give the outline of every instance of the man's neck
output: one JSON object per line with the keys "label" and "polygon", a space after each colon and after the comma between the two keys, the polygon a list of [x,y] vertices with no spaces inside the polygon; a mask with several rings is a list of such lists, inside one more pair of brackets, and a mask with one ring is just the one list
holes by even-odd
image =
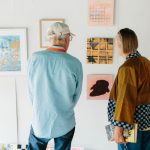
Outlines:
{"label": "man's neck", "polygon": [[65,48],[61,46],[55,45],[53,45],[49,47],[48,50],[50,50],[60,52],[66,52]]}

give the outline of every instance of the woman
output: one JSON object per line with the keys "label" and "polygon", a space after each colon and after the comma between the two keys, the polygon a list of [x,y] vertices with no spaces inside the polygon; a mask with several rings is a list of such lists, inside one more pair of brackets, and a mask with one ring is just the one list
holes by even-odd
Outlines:
{"label": "woman", "polygon": [[[140,55],[141,54],[137,51],[138,45],[138,40],[135,32],[127,28],[126,28],[119,31],[116,37],[116,47],[119,53],[122,57],[127,58],[123,65],[120,66],[119,70],[110,93],[110,96],[108,104],[108,118],[111,124],[115,126],[113,139],[118,145],[118,150],[124,150],[124,145],[125,143],[128,150],[150,150],[150,61],[146,58]],[[132,129],[134,123],[138,123],[138,137],[136,143],[126,143],[123,134],[123,129],[128,129],[128,130]]]}

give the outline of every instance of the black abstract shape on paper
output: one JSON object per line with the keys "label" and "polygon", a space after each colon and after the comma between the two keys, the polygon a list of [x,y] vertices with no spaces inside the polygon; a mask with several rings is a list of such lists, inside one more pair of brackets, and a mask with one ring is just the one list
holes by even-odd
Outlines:
{"label": "black abstract shape on paper", "polygon": [[91,48],[94,50],[99,43],[90,43]]}
{"label": "black abstract shape on paper", "polygon": [[88,58],[88,62],[96,63],[96,62],[93,56],[88,56],[87,60]]}
{"label": "black abstract shape on paper", "polygon": [[91,88],[91,90],[93,90],[90,94],[90,96],[95,97],[93,96],[98,96],[106,94],[105,93],[110,91],[108,87],[109,86],[109,82],[105,80],[98,80],[97,79],[96,84],[94,84]]}

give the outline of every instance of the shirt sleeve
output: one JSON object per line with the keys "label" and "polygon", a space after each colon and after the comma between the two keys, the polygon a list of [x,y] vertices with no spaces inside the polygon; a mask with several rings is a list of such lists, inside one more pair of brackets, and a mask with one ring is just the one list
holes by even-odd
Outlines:
{"label": "shirt sleeve", "polygon": [[118,76],[117,93],[116,106],[113,118],[114,121],[116,121],[116,126],[118,126],[118,123],[121,122],[126,124],[130,126],[131,125],[133,125],[134,121],[134,114],[136,106],[137,90],[136,80],[136,76],[134,68],[128,67],[123,67],[119,69]]}
{"label": "shirt sleeve", "polygon": [[113,116],[115,111],[115,107],[116,105],[114,100],[110,99],[108,101],[107,113],[108,117],[108,121],[111,122],[113,121]]}
{"label": "shirt sleeve", "polygon": [[75,105],[76,105],[76,104],[78,101],[81,94],[82,89],[83,77],[83,72],[82,65],[80,62],[79,67],[77,72],[76,83],[76,89],[73,97],[73,101]]}

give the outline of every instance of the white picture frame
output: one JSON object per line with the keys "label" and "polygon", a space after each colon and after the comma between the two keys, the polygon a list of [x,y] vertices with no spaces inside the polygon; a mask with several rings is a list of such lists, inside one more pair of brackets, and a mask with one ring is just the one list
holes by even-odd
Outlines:
{"label": "white picture frame", "polygon": [[23,75],[26,73],[27,61],[27,28],[0,28],[0,75]]}
{"label": "white picture frame", "polygon": [[48,29],[51,25],[52,24],[56,22],[60,22],[64,23],[66,21],[63,19],[40,19],[40,48],[48,48],[49,47],[49,43],[47,39],[47,31]]}

